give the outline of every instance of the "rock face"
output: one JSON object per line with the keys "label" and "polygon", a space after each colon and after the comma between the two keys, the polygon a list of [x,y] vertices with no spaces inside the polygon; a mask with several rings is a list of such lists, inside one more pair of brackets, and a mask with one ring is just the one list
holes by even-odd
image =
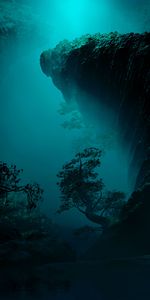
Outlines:
{"label": "rock face", "polygon": [[[101,104],[107,109],[109,118],[109,110],[113,114],[115,122],[115,129],[119,132],[122,143],[132,158],[129,175],[131,181],[135,173],[136,175],[134,179],[134,191],[127,203],[122,212],[121,221],[107,229],[101,236],[95,245],[84,255],[84,259],[93,259],[141,255],[150,253],[149,232],[150,226],[149,215],[150,207],[149,203],[150,191],[150,33],[138,34],[133,33],[121,35],[117,33],[111,33],[103,35],[100,34],[84,36],[71,42],[65,41],[60,42],[54,49],[43,52],[40,59],[41,67],[43,71],[46,75],[51,77],[55,85],[63,94],[66,101],[70,101],[75,97],[84,107],[88,106],[88,101],[95,101],[98,116],[100,117]],[[83,97],[84,94],[89,97]],[[81,93],[82,97],[78,97]]]}
{"label": "rock face", "polygon": [[79,98],[78,95],[86,93],[91,99],[95,99],[96,105],[103,103],[105,107],[113,112],[116,129],[119,131],[122,142],[133,157],[131,165],[130,176],[131,178],[135,172],[135,167],[138,171],[138,175],[135,181],[135,188],[142,187],[146,182],[150,182],[150,162],[149,158],[150,134],[149,135],[150,119],[149,115],[150,109],[150,40],[150,33],[138,34],[133,33],[121,35],[115,32],[115,33],[106,34],[86,35],[71,42],[65,40],[59,43],[54,49],[43,52],[40,59],[41,67],[43,71],[46,75],[51,77],[55,85],[63,94],[66,100],[69,101],[74,97]]}
{"label": "rock face", "polygon": [[150,242],[149,238],[150,224],[149,216],[150,208],[150,203],[149,199],[150,191],[150,185],[148,184],[141,189],[134,192],[131,197],[128,201],[122,212],[122,218],[120,222],[107,229],[100,237],[97,241],[84,255],[84,259],[95,259],[113,257],[114,258],[133,256],[149,255],[150,251]]}

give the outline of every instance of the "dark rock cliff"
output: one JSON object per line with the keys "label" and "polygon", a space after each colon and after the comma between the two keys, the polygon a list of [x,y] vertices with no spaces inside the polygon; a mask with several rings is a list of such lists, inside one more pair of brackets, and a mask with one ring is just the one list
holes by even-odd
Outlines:
{"label": "dark rock cliff", "polygon": [[[133,157],[130,169],[135,171],[135,166],[139,170],[137,179],[135,184],[136,188],[142,185],[146,182],[150,181],[149,168],[145,166],[149,164],[150,137],[149,133],[150,119],[149,113],[150,107],[150,33],[138,34],[133,33],[121,35],[116,33],[104,34],[86,35],[71,42],[65,40],[59,43],[54,49],[43,52],[40,59],[41,67],[43,71],[46,75],[51,77],[55,85],[63,94],[66,100],[70,101],[73,97],[77,97],[78,93],[85,93],[92,96],[98,104],[102,102],[109,110],[113,111],[116,129],[120,132],[120,136],[124,145],[126,145],[127,149]],[[134,172],[131,171],[130,177],[133,177]]]}
{"label": "dark rock cliff", "polygon": [[[129,175],[131,181],[135,173],[134,184],[134,191],[123,210],[121,218],[122,221],[114,225],[101,235],[100,239],[97,242],[87,253],[83,258],[99,258],[111,256],[141,255],[150,253],[150,243],[148,238],[150,227],[149,215],[150,209],[149,201],[150,195],[150,33],[136,34],[133,33],[121,35],[116,33],[105,34],[87,35],[68,43],[67,40],[61,42],[53,49],[43,52],[40,59],[41,67],[44,73],[52,79],[57,88],[61,91],[67,101],[71,101],[72,98],[76,98],[78,102],[83,102],[85,109],[88,101],[95,101],[97,112],[99,107],[99,113],[101,102],[114,116],[115,128],[120,134],[120,140],[132,157]],[[88,97],[79,97],[79,94],[84,95],[85,93]]]}

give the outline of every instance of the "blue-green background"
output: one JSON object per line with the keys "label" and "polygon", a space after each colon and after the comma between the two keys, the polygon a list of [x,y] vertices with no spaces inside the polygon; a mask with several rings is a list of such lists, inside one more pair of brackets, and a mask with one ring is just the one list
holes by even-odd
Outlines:
{"label": "blue-green background", "polygon": [[[131,32],[139,32],[148,31],[150,26],[149,17],[149,1],[131,0],[58,0],[51,1],[45,0],[29,0],[27,1],[18,1],[26,4],[30,6],[32,12],[37,16],[37,25],[40,35],[34,36],[28,43],[24,40],[16,42],[15,47],[8,49],[5,59],[6,72],[1,80],[0,87],[0,134],[1,138],[0,155],[0,159],[10,163],[15,163],[18,167],[24,169],[24,177],[28,181],[30,180],[39,182],[44,188],[45,192],[44,197],[43,209],[56,221],[67,226],[76,227],[87,222],[85,218],[76,212],[70,213],[66,213],[60,217],[56,216],[55,212],[59,204],[59,194],[56,184],[56,175],[62,164],[70,159],[74,154],[74,150],[72,146],[72,141],[80,135],[80,131],[69,131],[64,129],[61,125],[62,119],[58,112],[61,102],[64,101],[61,94],[47,77],[42,73],[40,68],[39,59],[41,52],[46,49],[55,46],[61,39],[73,39],[87,33],[91,34],[97,32],[106,33],[112,31],[117,31],[121,33]],[[104,156],[101,174],[108,188],[114,188],[123,190],[129,193],[130,187],[128,184],[128,169],[131,158],[118,145],[106,150],[106,155]],[[13,50],[13,60],[7,64],[7,57],[10,51],[11,56]]]}

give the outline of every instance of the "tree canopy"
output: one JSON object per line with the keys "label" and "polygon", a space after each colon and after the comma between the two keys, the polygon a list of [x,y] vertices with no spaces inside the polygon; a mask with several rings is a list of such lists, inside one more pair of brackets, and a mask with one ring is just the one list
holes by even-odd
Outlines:
{"label": "tree canopy", "polygon": [[17,169],[16,165],[9,165],[6,163],[0,161],[0,210],[1,212],[5,210],[8,212],[9,209],[12,203],[10,205],[9,197],[7,197],[11,194],[15,193],[23,193],[26,197],[26,208],[30,210],[37,207],[38,204],[41,199],[42,201],[43,190],[38,183],[32,183],[34,184],[29,183],[24,185],[21,180],[20,174],[24,171],[21,169]]}
{"label": "tree canopy", "polygon": [[109,222],[111,216],[119,212],[124,202],[125,194],[119,191],[106,191],[102,178],[99,177],[98,168],[101,164],[101,158],[102,152],[97,148],[92,147],[84,149],[82,152],[77,153],[73,159],[69,162],[63,165],[62,170],[56,175],[59,179],[58,184],[61,194],[61,203],[57,213],[61,213],[72,208],[76,208],[82,213],[90,220],[104,227],[108,226]]}

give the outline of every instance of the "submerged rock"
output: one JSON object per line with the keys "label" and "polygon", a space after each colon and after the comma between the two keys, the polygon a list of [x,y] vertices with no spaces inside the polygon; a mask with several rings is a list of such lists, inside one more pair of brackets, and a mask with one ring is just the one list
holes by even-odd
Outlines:
{"label": "submerged rock", "polygon": [[[150,134],[149,135],[150,121],[149,117],[150,109],[149,101],[150,97],[150,33],[138,34],[131,33],[121,35],[115,32],[108,34],[104,34],[86,35],[71,42],[65,40],[61,42],[54,48],[43,52],[40,59],[41,68],[46,75],[51,77],[55,85],[63,94],[66,100],[69,101],[75,97],[84,107],[88,106],[88,101],[95,101],[95,105],[99,105],[99,111],[102,103],[114,116],[115,129],[120,132],[120,136],[123,144],[133,158],[131,163],[130,176],[130,181],[134,181],[136,189],[144,184],[143,178],[146,178],[146,182],[150,182],[149,173],[149,168],[144,168],[145,161],[149,162],[149,156]],[[90,96],[92,100],[87,100],[86,97],[78,96],[83,94]],[[135,173],[139,177],[133,179]],[[138,169],[137,174],[134,169]]]}

